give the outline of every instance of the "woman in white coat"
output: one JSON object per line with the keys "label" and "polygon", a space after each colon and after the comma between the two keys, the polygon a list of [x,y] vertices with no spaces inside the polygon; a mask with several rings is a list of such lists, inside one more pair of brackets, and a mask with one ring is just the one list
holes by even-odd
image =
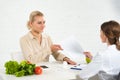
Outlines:
{"label": "woman in white coat", "polygon": [[119,74],[120,70],[120,24],[118,22],[114,21],[107,21],[109,22],[104,22],[101,26],[100,34],[101,40],[102,42],[107,44],[107,49],[105,51],[97,53],[98,54],[94,57],[93,57],[91,62],[85,67],[81,70],[78,76],[78,77],[83,79],[84,80],[89,78],[95,75],[100,71],[102,71],[106,72],[106,73],[111,75],[115,75]]}

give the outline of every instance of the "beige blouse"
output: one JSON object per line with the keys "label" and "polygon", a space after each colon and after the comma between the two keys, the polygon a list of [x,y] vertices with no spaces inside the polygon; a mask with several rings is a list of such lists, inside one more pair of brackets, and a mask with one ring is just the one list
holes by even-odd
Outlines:
{"label": "beige blouse", "polygon": [[45,62],[49,61],[49,60],[50,55],[53,55],[55,59],[59,61],[63,61],[63,58],[66,56],[58,52],[54,53],[50,50],[52,49],[50,48],[53,43],[52,42],[49,36],[44,34],[42,34],[42,40],[40,45],[39,43],[35,37],[33,36],[31,32],[30,32],[24,36],[20,39],[20,43],[23,54],[26,60],[27,60],[33,63]]}

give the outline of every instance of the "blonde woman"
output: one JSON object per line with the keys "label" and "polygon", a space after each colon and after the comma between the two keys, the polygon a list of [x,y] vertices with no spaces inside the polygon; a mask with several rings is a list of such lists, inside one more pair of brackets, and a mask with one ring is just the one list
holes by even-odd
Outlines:
{"label": "blonde woman", "polygon": [[22,51],[26,60],[30,61],[32,63],[46,62],[50,60],[49,59],[50,55],[53,55],[56,60],[61,61],[65,61],[70,64],[73,65],[77,64],[64,55],[58,52],[58,50],[62,50],[61,46],[57,44],[53,44],[49,36],[44,34],[42,34],[44,30],[45,26],[45,21],[43,13],[39,11],[34,11],[30,14],[29,18],[28,25],[29,32],[20,39],[20,43]]}

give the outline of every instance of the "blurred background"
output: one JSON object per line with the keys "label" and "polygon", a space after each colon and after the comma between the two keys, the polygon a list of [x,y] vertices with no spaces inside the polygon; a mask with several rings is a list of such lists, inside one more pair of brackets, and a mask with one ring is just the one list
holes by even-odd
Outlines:
{"label": "blurred background", "polygon": [[59,43],[63,40],[72,35],[74,35],[79,42],[82,47],[85,51],[89,51],[93,53],[94,54],[99,51],[103,50],[106,47],[105,44],[102,44],[99,36],[100,26],[103,22],[111,20],[115,20],[119,22],[120,22],[120,0],[0,0],[0,57],[1,57],[0,61],[1,65],[6,61],[10,59],[10,55],[12,52],[21,51],[20,47],[19,42],[20,37],[24,35],[28,32],[28,30],[26,26],[28,19],[30,13],[35,10],[38,10],[44,13],[46,21],[46,27],[44,33],[46,33],[50,35],[54,43]]}

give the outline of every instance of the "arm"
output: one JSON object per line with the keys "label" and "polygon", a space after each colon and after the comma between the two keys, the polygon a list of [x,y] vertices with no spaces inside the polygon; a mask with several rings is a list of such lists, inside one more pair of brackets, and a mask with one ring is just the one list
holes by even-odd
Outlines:
{"label": "arm", "polygon": [[102,56],[99,54],[98,54],[92,59],[91,63],[90,63],[80,71],[79,76],[79,77],[83,79],[87,79],[95,75],[101,70],[102,70]]}
{"label": "arm", "polygon": [[[76,65],[76,62],[73,61],[69,58],[62,54],[63,53],[58,52],[58,50],[62,50],[62,49],[59,44],[59,47],[55,45],[52,45],[51,49],[53,53],[53,56],[56,57],[57,56],[56,60],[65,61],[69,64],[74,65]],[[58,54],[60,55],[57,55]]]}
{"label": "arm", "polygon": [[58,51],[58,50],[62,50],[61,46],[60,45],[52,44],[51,47],[52,54],[56,60],[60,61],[64,61],[63,60],[66,56],[59,52]]}
{"label": "arm", "polygon": [[66,56],[59,52],[57,51],[59,50],[63,50],[60,45],[53,44],[50,38],[49,39],[49,40],[51,44],[51,50],[53,54],[52,54],[56,60],[62,61],[66,61],[68,64],[75,65],[76,63],[75,62],[71,60],[67,57]]}

